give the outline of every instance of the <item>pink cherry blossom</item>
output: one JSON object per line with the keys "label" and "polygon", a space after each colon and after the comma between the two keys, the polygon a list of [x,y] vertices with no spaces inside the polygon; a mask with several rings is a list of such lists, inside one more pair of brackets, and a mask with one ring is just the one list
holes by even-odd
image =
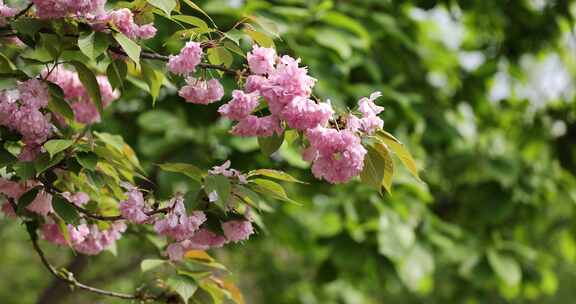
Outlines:
{"label": "pink cherry blossom", "polygon": [[8,6],[4,4],[3,0],[0,0],[0,26],[5,26],[7,23],[7,17],[12,17],[17,14],[17,10],[14,8],[8,7]]}
{"label": "pink cherry blossom", "polygon": [[196,211],[191,214],[193,215],[188,216],[185,209],[184,202],[182,197],[174,197],[170,203],[174,206],[172,210],[166,214],[165,219],[157,220],[153,227],[157,233],[171,237],[173,239],[178,241],[186,239],[192,236],[195,231],[199,228],[202,223],[206,221],[206,215],[201,211]]}
{"label": "pink cherry blossom", "polygon": [[[50,242],[56,245],[63,246],[67,246],[68,244],[65,239],[60,228],[57,224],[53,223],[47,223],[42,226],[42,234],[45,239]],[[89,228],[86,224],[82,224],[76,227],[68,223],[67,227],[70,238],[70,243],[74,246],[82,243],[90,232]]]}
{"label": "pink cherry blossom", "polygon": [[28,190],[25,184],[12,181],[0,178],[0,192],[9,198],[15,199],[17,200],[18,199]]}
{"label": "pink cherry blossom", "polygon": [[100,116],[98,110],[94,104],[90,101],[79,101],[74,103],[70,106],[73,109],[75,120],[79,122],[85,124],[89,124],[101,121],[100,120]]}
{"label": "pink cherry blossom", "polygon": [[122,201],[120,204],[120,211],[123,217],[131,222],[139,224],[145,223],[150,218],[145,212],[149,210],[145,205],[144,198],[141,192],[136,189],[132,189],[126,193],[128,197],[126,201]]}
{"label": "pink cherry blossom", "polygon": [[251,114],[251,113],[259,104],[259,94],[256,92],[247,94],[242,91],[238,90],[234,90],[232,93],[233,99],[226,104],[222,105],[218,110],[221,115],[229,119],[234,120],[240,120]]}
{"label": "pink cherry blossom", "polygon": [[89,202],[90,198],[85,192],[80,192],[72,193],[68,192],[64,192],[60,194],[63,196],[61,197],[63,197],[70,202],[79,207],[81,207]]}
{"label": "pink cherry blossom", "polygon": [[156,29],[152,24],[148,24],[140,26],[134,22],[134,14],[130,10],[126,8],[115,10],[108,13],[109,22],[113,24],[118,30],[128,37],[132,39],[149,39],[153,37],[156,33]]}
{"label": "pink cherry blossom", "polygon": [[25,161],[27,162],[34,161],[39,155],[41,153],[42,147],[41,145],[33,144],[25,144],[22,148],[22,149],[19,155],[18,154],[18,159],[21,161]]}
{"label": "pink cherry blossom", "polygon": [[23,105],[35,109],[39,109],[47,106],[50,97],[47,85],[40,80],[36,79],[31,79],[26,81],[19,84],[18,88],[20,95],[20,99]]}
{"label": "pink cherry blossom", "polygon": [[194,234],[188,241],[190,242],[187,245],[188,249],[202,250],[206,250],[212,248],[219,248],[223,246],[226,242],[226,238],[211,231],[205,228],[202,228],[197,231]]}
{"label": "pink cherry blossom", "polygon": [[360,138],[350,131],[346,130],[339,131],[334,129],[329,129],[321,127],[317,127],[314,129],[308,130],[306,134],[310,142],[310,147],[304,152],[305,160],[313,162],[312,172],[317,178],[326,180],[331,183],[341,183],[349,181],[353,177],[359,175],[363,168],[364,158],[367,151],[361,144]]}
{"label": "pink cherry blossom", "polygon": [[177,56],[171,55],[167,66],[169,71],[175,74],[185,75],[186,74],[190,74],[194,72],[196,67],[201,61],[202,54],[203,52],[200,43],[191,41],[187,43]]}
{"label": "pink cherry blossom", "polygon": [[283,129],[280,125],[279,121],[276,117],[271,115],[263,117],[258,117],[253,115],[249,115],[240,121],[231,131],[232,134],[239,136],[253,136],[266,137],[271,136],[275,133],[279,135],[283,133]]}
{"label": "pink cherry blossom", "polygon": [[184,257],[186,249],[184,245],[182,244],[186,242],[186,241],[182,242],[178,242],[169,244],[166,249],[165,253],[171,261],[181,261]]}
{"label": "pink cherry blossom", "polygon": [[14,218],[16,217],[16,213],[13,207],[9,202],[5,202],[0,208],[1,210],[7,217]]}
{"label": "pink cherry blossom", "polygon": [[360,99],[359,104],[359,110],[365,117],[368,116],[378,115],[380,113],[385,109],[381,106],[377,106],[373,101],[382,96],[381,92],[375,92],[371,94],[369,98],[364,97]]}
{"label": "pink cherry blossom", "polygon": [[325,126],[328,122],[334,112],[330,104],[328,103],[317,103],[305,97],[296,97],[281,111],[281,118],[286,121],[289,127],[300,130],[305,130],[313,128],[317,126]]}
{"label": "pink cherry blossom", "polygon": [[84,16],[90,14],[102,14],[104,11],[104,6],[107,0],[83,0],[79,1],[63,0],[30,0],[35,5],[38,17],[46,19],[62,18],[68,16]]}
{"label": "pink cherry blossom", "polygon": [[206,105],[215,102],[219,100],[223,97],[224,93],[224,89],[220,83],[217,79],[212,79],[208,81],[199,80],[194,78],[189,78],[186,85],[180,89],[179,94],[182,98],[184,98],[187,102]]}
{"label": "pink cherry blossom", "polygon": [[97,225],[93,224],[85,228],[90,232],[86,236],[83,241],[76,244],[74,244],[74,249],[79,252],[84,254],[91,255],[95,255],[108,248],[114,244],[117,240],[121,238],[122,234],[126,229],[125,223],[121,222],[113,222],[108,229],[104,230],[100,230]]}
{"label": "pink cherry blossom", "polygon": [[28,210],[44,216],[48,216],[48,213],[54,212],[53,208],[52,207],[52,195],[48,193],[43,190],[39,191],[35,198],[26,208]]}
{"label": "pink cherry blossom", "polygon": [[47,140],[51,134],[51,126],[47,117],[42,114],[39,110],[24,106],[19,108],[19,109],[15,114],[13,123],[15,128],[23,137],[23,141],[28,144],[41,144]]}
{"label": "pink cherry blossom", "polygon": [[222,224],[222,226],[226,239],[231,242],[237,242],[242,241],[248,239],[250,235],[254,233],[254,230],[250,221],[232,220],[234,221],[229,221]]}
{"label": "pink cherry blossom", "polygon": [[272,48],[268,48],[260,47],[255,44],[253,50],[247,54],[247,59],[251,72],[255,74],[267,74],[271,72],[274,68],[275,63],[276,59],[276,51]]}
{"label": "pink cherry blossom", "polygon": [[245,91],[245,92],[250,93],[254,92],[259,91],[264,87],[267,85],[267,78],[263,76],[259,75],[251,75],[247,77],[246,82],[244,87]]}
{"label": "pink cherry blossom", "polygon": [[0,125],[6,126],[12,128],[13,128],[14,124],[15,115],[18,110],[18,106],[16,103],[17,96],[14,96],[15,94],[8,91],[0,91]]}

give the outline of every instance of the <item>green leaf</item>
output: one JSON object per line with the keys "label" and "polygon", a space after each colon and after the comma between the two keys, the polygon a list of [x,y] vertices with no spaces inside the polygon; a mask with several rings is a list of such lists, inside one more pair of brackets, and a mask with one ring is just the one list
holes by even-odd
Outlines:
{"label": "green leaf", "polygon": [[97,164],[98,160],[98,156],[96,154],[92,153],[79,153],[76,155],[76,159],[81,166],[88,170],[93,171],[96,169]]}
{"label": "green leaf", "polygon": [[225,208],[232,189],[231,184],[228,178],[222,175],[209,175],[204,178],[204,188],[206,195],[210,195],[212,192],[216,192],[218,196],[217,200],[215,201],[216,205],[222,208]]}
{"label": "green leaf", "polygon": [[271,169],[259,169],[257,170],[253,170],[248,173],[248,177],[255,176],[259,175],[268,177],[279,180],[290,182],[301,183],[306,183],[295,178],[289,174],[285,172]]}
{"label": "green leaf", "polygon": [[154,105],[159,94],[164,78],[164,73],[156,69],[143,61],[142,66],[142,72],[145,80],[148,85],[150,94],[153,100],[153,105]]}
{"label": "green leaf", "polygon": [[52,113],[57,113],[70,120],[74,120],[74,113],[72,109],[68,103],[64,99],[64,94],[61,88],[55,84],[51,83],[48,83],[50,93],[51,97],[47,107]]}
{"label": "green leaf", "polygon": [[74,66],[78,74],[79,79],[86,89],[92,101],[96,106],[100,114],[102,114],[103,108],[101,95],[100,88],[97,81],[95,74],[85,65],[81,62],[73,60],[69,63]]}
{"label": "green leaf", "polygon": [[34,162],[34,167],[36,171],[36,175],[38,175],[61,162],[64,158],[65,157],[64,153],[59,153],[54,156],[56,157],[52,157],[48,154],[44,153],[38,157]]}
{"label": "green leaf", "polygon": [[64,219],[58,216],[57,215],[56,219],[58,226],[58,227],[64,238],[67,244],[71,245],[71,239],[67,225]]}
{"label": "green leaf", "polygon": [[263,47],[271,48],[275,48],[275,45],[272,38],[261,32],[256,31],[248,29],[244,29],[244,31],[247,35],[251,37],[251,39],[259,45]]}
{"label": "green leaf", "polygon": [[207,54],[210,63],[217,65],[224,65],[225,67],[229,67],[232,65],[233,61],[233,57],[232,55],[226,48],[222,47],[214,47],[216,48],[212,48],[208,49]]}
{"label": "green leaf", "polygon": [[265,137],[258,137],[258,141],[260,148],[262,152],[263,153],[268,156],[272,154],[278,150],[281,147],[284,140],[284,133],[281,134],[283,135],[279,136],[275,134],[271,135],[273,136]]}
{"label": "green leaf", "polygon": [[244,186],[240,185],[235,185],[233,192],[237,194],[237,195],[241,197],[241,199],[251,206],[258,209],[261,209],[261,202],[263,202],[262,198],[255,192],[248,188]]}
{"label": "green leaf", "polygon": [[108,49],[109,43],[107,35],[101,32],[90,32],[88,33],[84,33],[78,37],[78,46],[81,52],[91,59],[94,60],[106,50]]}
{"label": "green leaf", "polygon": [[27,180],[35,176],[36,174],[34,166],[35,165],[31,162],[17,162],[12,166],[18,177],[19,177],[23,180]]}
{"label": "green leaf", "polygon": [[9,58],[4,55],[5,54],[0,53],[0,72],[3,73],[10,73],[14,71],[15,70],[15,66],[14,65],[10,60]]}
{"label": "green leaf", "polygon": [[126,63],[122,60],[113,60],[108,66],[106,72],[109,81],[111,85],[114,89],[123,88],[123,82],[126,77],[127,73],[127,67]]}
{"label": "green leaf", "polygon": [[171,13],[175,8],[177,4],[175,0],[147,0],[147,2],[156,7],[160,9],[169,17]]}
{"label": "green leaf", "polygon": [[204,15],[206,17],[210,20],[214,28],[217,28],[217,26],[213,19],[203,10],[191,0],[183,0],[188,6]]}
{"label": "green leaf", "polygon": [[320,29],[314,34],[314,38],[318,44],[330,49],[334,50],[343,59],[347,59],[351,57],[352,53],[352,48],[350,44],[350,36],[342,32],[336,30],[326,29]]}
{"label": "green leaf", "polygon": [[175,292],[180,296],[184,303],[188,303],[188,301],[195,293],[198,288],[198,286],[194,280],[188,277],[179,275],[172,275],[165,283]]}
{"label": "green leaf", "polygon": [[18,199],[16,212],[18,215],[22,215],[27,206],[31,204],[32,202],[36,197],[39,191],[39,187],[37,187],[30,190],[25,193]]}
{"label": "green leaf", "polygon": [[118,32],[118,33],[113,34],[115,39],[126,53],[128,57],[132,59],[137,66],[138,68],[140,65],[140,61],[141,47],[136,43],[127,37],[123,34]]}
{"label": "green leaf", "polygon": [[175,15],[171,17],[173,18],[172,19],[176,20],[195,26],[200,28],[204,28],[208,29],[209,27],[207,23],[201,19],[193,16],[183,15]]}
{"label": "green leaf", "polygon": [[411,174],[420,180],[418,173],[417,165],[412,156],[405,146],[397,139],[392,135],[385,131],[379,131],[377,135],[379,139],[380,139],[399,157],[401,161],[408,169]]}
{"label": "green leaf", "polygon": [[56,214],[57,214],[68,223],[74,223],[79,217],[77,212],[70,202],[63,198],[59,196],[53,196],[52,203],[53,208]]}
{"label": "green leaf", "polygon": [[386,146],[381,143],[376,143],[373,148],[381,155],[384,162],[384,177],[383,175],[382,185],[388,193],[392,193],[392,184],[394,173],[395,167],[394,162],[391,156],[391,153]]}
{"label": "green leaf", "polygon": [[511,286],[516,286],[520,283],[522,275],[520,267],[516,260],[508,256],[501,254],[494,249],[490,248],[487,252],[487,258],[490,265],[498,277],[508,285]]}
{"label": "green leaf", "polygon": [[40,29],[45,28],[50,28],[48,20],[43,20],[32,18],[20,18],[15,20],[11,24],[12,28],[13,28],[19,33],[32,37],[36,35]]}
{"label": "green leaf", "polygon": [[146,272],[150,270],[160,266],[166,263],[166,260],[156,259],[146,259],[141,262],[140,267],[142,272]]}
{"label": "green leaf", "polygon": [[288,198],[288,197],[283,187],[279,184],[273,181],[265,179],[256,179],[249,181],[253,184],[249,187],[253,190],[264,195],[270,196],[272,198],[289,202],[296,204],[300,204]]}
{"label": "green leaf", "polygon": [[46,142],[43,146],[50,155],[50,157],[52,157],[56,154],[69,148],[74,142],[73,140],[59,139],[53,139],[55,140],[50,140]]}
{"label": "green leaf", "polygon": [[385,166],[385,161],[381,155],[372,146],[366,147],[368,153],[366,155],[364,159],[364,167],[360,175],[360,180],[364,183],[374,187],[379,190],[381,189],[384,176]]}
{"label": "green leaf", "polygon": [[185,175],[199,182],[201,182],[204,175],[203,171],[197,167],[193,165],[184,163],[165,163],[158,166],[165,171],[180,173]]}
{"label": "green leaf", "polygon": [[10,165],[16,162],[17,160],[17,158],[6,150],[4,147],[0,146],[0,168]]}
{"label": "green leaf", "polygon": [[348,30],[358,35],[364,42],[367,47],[370,42],[370,35],[366,29],[361,23],[354,19],[350,17],[335,11],[330,11],[321,16],[320,20],[330,25]]}

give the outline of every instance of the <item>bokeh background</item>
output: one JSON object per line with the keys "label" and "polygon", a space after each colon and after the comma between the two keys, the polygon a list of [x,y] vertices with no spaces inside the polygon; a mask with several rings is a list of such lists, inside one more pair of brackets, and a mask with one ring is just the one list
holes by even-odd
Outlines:
{"label": "bokeh background", "polygon": [[[298,150],[285,144],[271,159],[260,152],[256,140],[227,136],[230,123],[219,119],[216,110],[219,105],[203,106],[187,104],[177,97],[175,87],[164,87],[155,108],[147,94],[135,82],[95,129],[121,134],[134,147],[163,196],[191,186],[180,176],[158,172],[152,164],[166,162],[191,162],[205,169],[231,158],[233,166],[244,171],[264,167],[284,170],[311,184],[287,187],[289,193],[301,206],[272,202],[262,218],[266,227],[245,244],[234,245],[211,253],[230,268],[248,303],[362,304],[381,303],[573,303],[576,293],[576,172],[576,113],[574,79],[576,75],[576,39],[575,30],[576,0],[411,0],[284,0],[268,1],[216,0],[195,2],[211,15],[222,30],[231,28],[242,16],[253,15],[268,21],[267,30],[280,36],[275,42],[280,52],[300,57],[318,80],[314,95],[329,100],[341,111],[354,107],[359,98],[377,90],[384,94],[377,102],[387,108],[383,114],[386,129],[401,139],[410,149],[419,163],[423,183],[413,178],[398,164],[393,194],[383,196],[358,182],[335,187],[313,179]],[[23,227],[15,222],[0,217],[0,303],[120,303],[83,293],[72,293],[65,287],[54,283],[33,252]],[[130,291],[142,284],[139,260],[148,257],[158,257],[153,245],[127,234],[117,247],[118,258],[108,252],[90,259],[46,245],[51,259],[74,270],[81,279],[99,287]],[[177,51],[182,42],[151,40],[149,47],[169,53]],[[174,25],[156,17],[161,36],[174,31]],[[226,82],[228,93],[235,85],[230,78]],[[197,12],[186,12],[201,17]]]}

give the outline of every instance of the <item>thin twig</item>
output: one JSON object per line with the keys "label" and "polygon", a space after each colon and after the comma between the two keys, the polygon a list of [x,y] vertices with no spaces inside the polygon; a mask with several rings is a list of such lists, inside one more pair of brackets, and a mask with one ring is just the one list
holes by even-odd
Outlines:
{"label": "thin twig", "polygon": [[23,10],[17,13],[14,17],[15,21],[17,19],[28,12],[32,7],[33,5],[33,3],[29,3]]}
{"label": "thin twig", "polygon": [[143,295],[132,294],[128,294],[116,292],[105,290],[90,286],[84,284],[79,282],[72,276],[65,277],[56,270],[55,267],[50,264],[41,248],[38,243],[37,237],[36,237],[29,232],[31,239],[33,247],[36,252],[40,258],[43,264],[54,277],[71,285],[75,287],[101,295],[119,298],[124,299],[136,299],[145,300],[150,298]]}

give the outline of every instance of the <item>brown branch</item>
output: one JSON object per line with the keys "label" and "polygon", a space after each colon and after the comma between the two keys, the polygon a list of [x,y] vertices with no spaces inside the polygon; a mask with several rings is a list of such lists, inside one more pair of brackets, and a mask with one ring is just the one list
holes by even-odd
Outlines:
{"label": "brown branch", "polygon": [[[210,69],[219,70],[228,74],[233,75],[242,74],[243,72],[239,70],[230,69],[222,65],[216,65],[212,64],[200,63],[197,67],[204,69]],[[141,52],[141,58],[154,60],[158,60],[167,62],[169,60],[169,56],[154,53],[146,52]],[[113,52],[120,55],[127,56],[127,55],[121,48],[115,47],[108,48]]]}
{"label": "brown branch", "polygon": [[32,7],[33,5],[33,3],[29,3],[24,9],[17,13],[14,17],[15,21],[17,19],[28,12]]}
{"label": "brown branch", "polygon": [[144,295],[134,294],[128,294],[105,290],[86,285],[77,281],[71,273],[67,277],[57,271],[55,267],[50,264],[44,253],[38,243],[37,237],[35,236],[29,231],[33,247],[36,252],[40,258],[43,264],[54,277],[77,288],[101,295],[131,300],[148,300],[155,299]]}

